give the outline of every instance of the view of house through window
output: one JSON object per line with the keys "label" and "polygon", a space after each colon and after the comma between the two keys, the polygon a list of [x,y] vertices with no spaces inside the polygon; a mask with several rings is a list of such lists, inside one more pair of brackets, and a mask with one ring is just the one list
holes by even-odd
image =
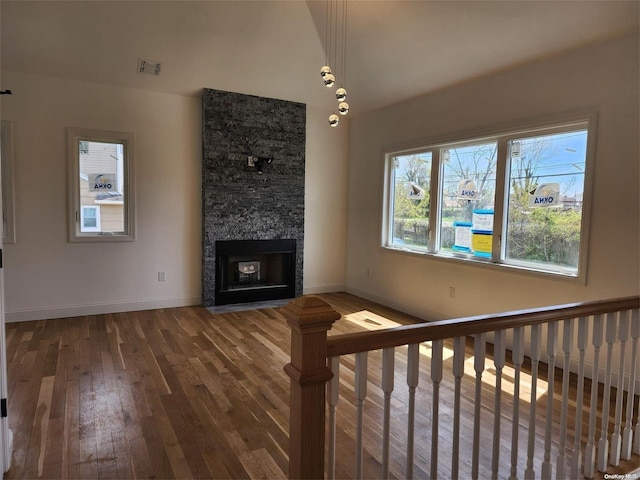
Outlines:
{"label": "view of house through window", "polygon": [[[124,232],[124,207],[123,172],[124,166],[123,145],[119,143],[109,143],[86,141],[79,141],[79,180],[81,212],[83,219],[92,218],[91,223],[81,222],[80,232]],[[96,223],[96,218],[100,218],[100,224]]]}
{"label": "view of house through window", "polygon": [[132,190],[133,186],[132,171],[132,135],[124,133],[69,128],[68,133],[69,171],[72,188],[70,195],[70,241],[112,241],[133,240],[134,214]]}
{"label": "view of house through window", "polygon": [[390,193],[386,199],[388,224],[384,225],[383,246],[422,253],[431,253],[464,259],[472,259],[577,277],[580,273],[580,263],[586,252],[583,235],[585,231],[584,192],[588,167],[587,143],[590,121],[586,119],[571,123],[495,135],[476,142],[472,139],[425,147],[409,153],[387,154]]}

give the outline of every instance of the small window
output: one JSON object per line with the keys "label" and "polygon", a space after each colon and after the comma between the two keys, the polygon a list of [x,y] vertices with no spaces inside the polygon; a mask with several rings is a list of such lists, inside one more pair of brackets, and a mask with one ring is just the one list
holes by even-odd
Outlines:
{"label": "small window", "polygon": [[100,217],[100,208],[97,206],[81,206],[81,224],[80,228],[82,233],[89,232],[101,232]]}
{"label": "small window", "polygon": [[70,128],[67,133],[69,164],[69,238],[71,242],[82,241],[131,241],[135,239],[134,233],[133,176],[133,136],[127,133],[109,132]]}

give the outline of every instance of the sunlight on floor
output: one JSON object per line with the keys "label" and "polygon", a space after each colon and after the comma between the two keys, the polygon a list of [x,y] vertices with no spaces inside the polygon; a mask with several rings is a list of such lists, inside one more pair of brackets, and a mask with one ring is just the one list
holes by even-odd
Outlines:
{"label": "sunlight on floor", "polygon": [[362,310],[360,311],[345,315],[342,318],[346,320],[362,327],[368,330],[381,330],[381,329],[398,327],[403,325],[376,314],[367,310]]}
{"label": "sunlight on floor", "polygon": [[[343,316],[344,319],[369,331],[379,330],[398,327],[403,325],[387,318],[366,310],[361,311],[348,314]],[[515,368],[508,366],[504,366],[502,373],[502,391],[513,396],[514,392]],[[520,379],[520,389],[519,396],[521,400],[527,402],[531,400],[532,376],[528,373],[521,370]],[[495,388],[496,382],[496,373],[492,358],[485,359],[485,368],[481,381]],[[548,387],[548,383],[538,377],[536,388],[536,401],[547,393]],[[464,369],[465,375],[470,377],[475,378],[476,374],[474,367],[474,357],[472,356],[465,360],[465,365]],[[420,345],[420,354],[430,359],[432,355],[432,351],[430,342],[425,342]],[[445,345],[443,348],[443,362],[452,359],[454,354],[453,350]]]}

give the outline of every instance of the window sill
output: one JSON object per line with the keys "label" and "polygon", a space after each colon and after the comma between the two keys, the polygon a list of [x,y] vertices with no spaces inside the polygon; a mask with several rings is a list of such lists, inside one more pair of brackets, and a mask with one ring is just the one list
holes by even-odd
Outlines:
{"label": "window sill", "polygon": [[555,280],[574,283],[586,284],[586,280],[579,274],[569,274],[546,270],[538,269],[529,264],[496,263],[487,258],[472,257],[464,254],[446,253],[441,252],[435,253],[406,247],[383,245],[382,248],[390,252],[407,255],[424,257],[425,259],[459,264],[473,267],[489,269],[502,272],[518,274],[551,280]]}
{"label": "window sill", "polygon": [[70,243],[112,242],[135,242],[135,236],[128,234],[102,233],[84,233],[82,234],[76,234],[69,239]]}

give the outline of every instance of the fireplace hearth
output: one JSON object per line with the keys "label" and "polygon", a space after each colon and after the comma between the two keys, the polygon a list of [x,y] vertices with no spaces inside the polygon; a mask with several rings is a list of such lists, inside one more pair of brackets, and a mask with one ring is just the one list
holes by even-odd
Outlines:
{"label": "fireplace hearth", "polygon": [[228,240],[215,242],[216,254],[216,282],[215,305],[221,305],[283,299],[295,297],[295,263],[296,239],[275,239],[273,240]]}

